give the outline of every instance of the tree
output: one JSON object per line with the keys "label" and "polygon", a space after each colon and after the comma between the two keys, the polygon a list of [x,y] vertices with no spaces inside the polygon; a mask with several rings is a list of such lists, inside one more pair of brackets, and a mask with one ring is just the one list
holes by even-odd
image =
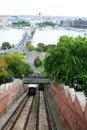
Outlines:
{"label": "tree", "polygon": [[46,21],[44,22],[36,24],[40,27],[50,26],[54,27],[55,25],[56,24],[51,21]]}
{"label": "tree", "polygon": [[69,85],[73,82],[71,81],[76,78],[77,79],[82,82],[87,83],[87,74],[86,70],[87,66],[87,57],[86,59],[87,53],[87,38],[85,37],[77,36],[79,37],[73,38],[75,37],[65,36],[61,36],[57,45],[49,50],[45,57],[44,62],[44,71],[49,74],[54,81],[59,82],[64,82]]}
{"label": "tree", "polygon": [[3,51],[4,50],[12,48],[11,47],[10,43],[8,42],[3,42],[1,47]]}
{"label": "tree", "polygon": [[38,43],[36,49],[37,51],[41,51],[41,52],[46,50],[45,44],[43,43]]}
{"label": "tree", "polygon": [[37,56],[34,61],[34,65],[37,67],[41,66],[41,60],[39,56]]}
{"label": "tree", "polygon": [[30,26],[30,23],[25,21],[17,21],[19,22],[14,22],[12,23],[14,27],[15,26],[24,26],[22,27]]}
{"label": "tree", "polygon": [[9,76],[7,71],[4,67],[3,69],[0,69],[0,84],[1,84],[5,83],[9,81]]}
{"label": "tree", "polygon": [[8,62],[8,68],[10,71],[11,75],[12,75],[17,78],[20,77],[21,77],[22,71],[22,63],[23,61],[17,56],[13,56]]}
{"label": "tree", "polygon": [[22,68],[23,72],[22,73],[26,76],[30,75],[28,74],[33,74],[34,71],[30,68],[32,67],[27,63],[23,62],[23,70]]}
{"label": "tree", "polygon": [[32,43],[28,41],[26,44],[27,51],[28,49],[30,51],[35,50],[35,47],[31,44]]}
{"label": "tree", "polygon": [[26,75],[31,74],[33,73],[33,71],[28,63],[25,63],[21,58],[17,56],[13,56],[8,62],[8,69],[10,73],[10,75],[12,75],[17,78],[21,78],[23,73],[24,75],[28,74]]}
{"label": "tree", "polygon": [[49,44],[45,46],[45,51],[48,51],[56,46],[55,44]]}
{"label": "tree", "polygon": [[31,67],[28,63],[26,63],[21,59],[20,55],[18,56],[19,55],[14,55],[8,54],[6,55],[0,55],[0,84],[12,81],[13,79],[13,77],[18,78],[22,78],[22,75],[26,75],[25,76],[33,73],[33,71]]}
{"label": "tree", "polygon": [[9,76],[8,72],[7,65],[5,58],[2,54],[0,57],[0,84],[4,83],[9,81]]}

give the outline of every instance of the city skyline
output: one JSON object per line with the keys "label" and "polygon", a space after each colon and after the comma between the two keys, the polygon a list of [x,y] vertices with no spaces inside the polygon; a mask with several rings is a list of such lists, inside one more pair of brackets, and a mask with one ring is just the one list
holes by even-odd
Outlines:
{"label": "city skyline", "polygon": [[87,3],[86,0],[64,0],[66,1],[62,0],[57,1],[59,0],[24,0],[20,1],[16,0],[0,0],[0,15],[38,15],[38,14],[40,11],[42,15],[57,16],[63,16],[80,17],[87,17],[86,12],[87,12],[86,3]]}

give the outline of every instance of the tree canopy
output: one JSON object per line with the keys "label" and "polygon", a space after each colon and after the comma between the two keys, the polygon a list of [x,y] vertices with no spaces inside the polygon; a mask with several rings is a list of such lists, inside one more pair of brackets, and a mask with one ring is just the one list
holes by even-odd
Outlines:
{"label": "tree canopy", "polygon": [[41,66],[41,60],[39,56],[36,56],[34,60],[34,65],[37,67]]}
{"label": "tree canopy", "polygon": [[22,27],[30,26],[30,23],[25,21],[17,21],[19,22],[14,22],[12,23],[14,27],[15,26],[24,26]]}
{"label": "tree canopy", "polygon": [[36,50],[35,49],[35,48],[29,40],[26,44],[26,47],[28,51]]}
{"label": "tree canopy", "polygon": [[0,55],[0,84],[3,83],[11,81],[13,77],[18,78],[22,78],[22,75],[28,75],[33,73],[33,71],[28,63],[26,63],[22,60],[20,56],[13,55],[9,54],[10,55]]}
{"label": "tree canopy", "polygon": [[40,27],[50,26],[54,27],[55,25],[56,24],[51,21],[44,21],[46,22],[38,23],[39,28]]}
{"label": "tree canopy", "polygon": [[46,50],[46,47],[44,43],[38,43],[36,49],[38,51],[42,52]]}
{"label": "tree canopy", "polygon": [[60,37],[59,41],[56,46],[50,49],[46,55],[44,61],[44,71],[49,74],[54,81],[59,82],[66,82],[64,83],[69,85],[71,84],[73,79],[77,78],[78,80],[83,82],[83,83],[87,84],[87,70],[86,72],[87,64],[87,39],[84,35],[84,37],[79,36],[77,37],[72,37],[65,35]]}
{"label": "tree canopy", "polygon": [[3,50],[10,49],[11,47],[11,46],[9,42],[3,42],[1,48]]}

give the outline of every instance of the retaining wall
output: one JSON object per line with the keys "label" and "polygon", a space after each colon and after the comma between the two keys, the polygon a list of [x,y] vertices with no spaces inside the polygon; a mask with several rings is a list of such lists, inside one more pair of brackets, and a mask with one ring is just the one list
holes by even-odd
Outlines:
{"label": "retaining wall", "polygon": [[72,88],[67,87],[69,86],[64,86],[63,84],[61,85],[57,85],[51,84],[51,88],[50,86],[49,90],[53,98],[58,110],[58,113],[62,122],[63,125],[66,130],[87,130],[87,104],[85,95],[81,92],[77,92]]}
{"label": "retaining wall", "polygon": [[5,84],[2,84],[0,87],[0,113],[4,110],[5,110],[7,106],[15,100],[24,90],[25,89],[23,84],[21,80],[17,79],[16,78],[13,82]]}

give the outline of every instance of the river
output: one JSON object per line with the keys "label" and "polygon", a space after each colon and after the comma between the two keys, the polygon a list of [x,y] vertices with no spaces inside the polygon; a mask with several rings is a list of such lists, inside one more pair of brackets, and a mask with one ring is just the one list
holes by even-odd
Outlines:
{"label": "river", "polygon": [[7,28],[3,28],[5,29],[0,29],[0,46],[1,46],[3,42],[9,42],[12,46],[12,44],[16,45],[14,44],[18,44],[18,43],[21,39],[24,32],[24,30],[22,29],[17,29],[9,28],[11,29]]}
{"label": "river", "polygon": [[[83,36],[85,32],[86,34],[87,32],[87,30],[85,29],[80,30],[82,29],[73,29],[67,28],[69,29],[64,28],[60,28],[60,27],[56,29],[49,28],[45,28],[37,29],[32,39],[32,44],[35,46],[37,46],[38,42],[39,44],[40,42],[46,44],[44,45],[51,44],[55,44],[57,43],[60,36],[63,35],[77,36],[79,35]],[[25,30],[23,29],[15,29],[12,28],[8,29],[0,29],[0,46],[1,46],[3,42],[10,42],[10,44],[14,44],[14,45],[19,43],[19,42],[22,38],[23,34]]]}
{"label": "river", "polygon": [[46,44],[44,45],[51,44],[56,44],[58,41],[60,36],[64,35],[68,35],[73,36],[75,37],[79,35],[84,36],[84,34],[87,34],[87,29],[79,29],[71,28],[73,29],[69,28],[66,28],[60,27],[56,29],[48,28],[37,29],[33,37],[32,42],[34,46],[35,44],[35,46],[39,43],[41,43],[39,42]]}

